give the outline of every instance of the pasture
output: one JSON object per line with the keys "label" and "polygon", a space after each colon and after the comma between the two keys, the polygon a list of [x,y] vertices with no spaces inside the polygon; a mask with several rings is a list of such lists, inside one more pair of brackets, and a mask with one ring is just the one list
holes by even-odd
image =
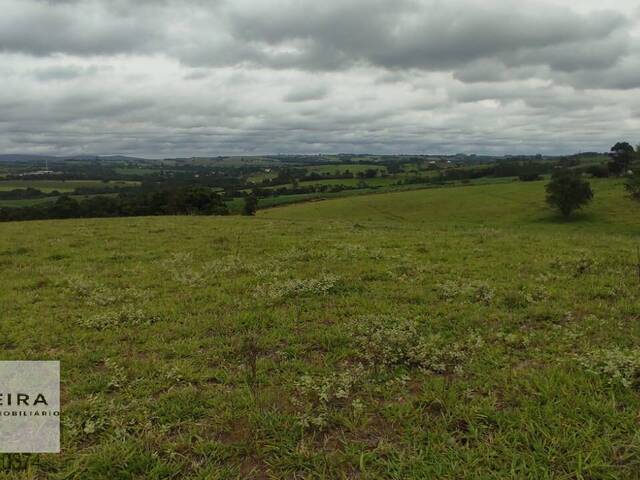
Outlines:
{"label": "pasture", "polygon": [[2,334],[0,344],[3,359],[60,359],[62,367],[62,454],[35,456],[24,478],[94,479],[133,478],[252,479],[275,478],[346,479],[637,478],[640,465],[638,373],[640,369],[640,314],[638,266],[638,207],[625,197],[619,180],[594,181],[595,202],[571,222],[562,221],[544,205],[544,182],[477,185],[355,196],[261,210],[256,217],[154,217],[5,223],[0,240]]}
{"label": "pasture", "polygon": [[140,182],[115,180],[107,182],[103,182],[99,180],[40,180],[27,179],[23,180],[0,180],[0,191],[8,191],[18,189],[34,188],[46,193],[54,191],[58,191],[62,193],[71,192],[77,188],[126,187],[139,185]]}
{"label": "pasture", "polygon": [[355,174],[364,172],[371,169],[379,172],[380,173],[386,173],[387,171],[386,166],[373,164],[335,163],[337,164],[313,165],[304,168],[309,172],[315,172],[319,174],[341,174],[347,170]]}

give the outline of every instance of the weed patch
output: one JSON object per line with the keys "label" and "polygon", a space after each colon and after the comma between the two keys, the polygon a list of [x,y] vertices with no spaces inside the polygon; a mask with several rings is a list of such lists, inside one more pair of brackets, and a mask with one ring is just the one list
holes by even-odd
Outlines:
{"label": "weed patch", "polygon": [[104,330],[121,327],[142,326],[147,326],[155,323],[161,320],[161,316],[157,314],[152,314],[131,306],[122,307],[124,308],[101,313],[85,318],[79,320],[78,324],[84,327],[99,330]]}
{"label": "weed patch", "polygon": [[612,386],[616,386],[620,385],[627,388],[637,388],[640,383],[640,349],[630,349],[626,350],[615,348],[613,349],[600,349],[585,354],[578,357],[579,363],[589,372],[603,378],[608,385]]}
{"label": "weed patch", "polygon": [[483,343],[482,338],[477,335],[471,335],[462,341],[450,341],[435,333],[422,333],[420,325],[414,321],[381,316],[361,317],[353,326],[353,343],[359,359],[375,369],[400,367],[415,368],[434,373],[460,373],[472,353],[482,347]]}

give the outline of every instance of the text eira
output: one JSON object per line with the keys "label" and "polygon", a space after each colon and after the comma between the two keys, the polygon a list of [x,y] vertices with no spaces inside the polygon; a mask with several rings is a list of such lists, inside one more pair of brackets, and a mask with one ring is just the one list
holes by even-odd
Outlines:
{"label": "text eira", "polygon": [[26,406],[49,405],[43,393],[39,393],[35,396],[24,393],[0,393],[0,406]]}

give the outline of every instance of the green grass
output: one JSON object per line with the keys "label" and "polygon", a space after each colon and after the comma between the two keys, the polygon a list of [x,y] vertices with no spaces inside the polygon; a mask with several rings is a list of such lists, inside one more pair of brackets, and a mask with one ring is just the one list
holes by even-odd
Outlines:
{"label": "green grass", "polygon": [[246,181],[258,184],[264,180],[276,178],[277,177],[277,173],[273,172],[260,172],[262,173],[257,173],[249,176]]}
{"label": "green grass", "polygon": [[55,201],[59,197],[42,197],[44,198],[24,199],[0,200],[0,207],[9,207],[13,208],[33,206],[51,202]]}
{"label": "green grass", "polygon": [[[264,217],[309,220],[334,219],[346,219],[353,221],[387,222],[392,220],[422,224],[459,225],[471,224],[476,225],[508,226],[512,228],[531,227],[541,228],[545,226],[554,228],[559,221],[549,210],[545,203],[544,181],[532,182],[505,181],[500,183],[460,185],[403,192],[364,196],[290,207],[282,210],[276,209],[260,212]],[[581,229],[588,227],[599,229],[610,229],[626,231],[637,224],[637,211],[631,201],[625,198],[622,180],[595,180],[591,182],[596,193],[593,204],[575,215],[579,221],[567,224],[566,228]]]}
{"label": "green grass", "polygon": [[335,163],[337,164],[323,165],[315,165],[304,167],[309,172],[315,172],[321,174],[335,174],[336,172],[342,174],[345,170],[349,170],[351,173],[356,174],[371,169],[377,170],[381,172],[386,172],[386,167],[384,166],[372,164],[355,164]]}
{"label": "green grass", "polygon": [[[0,200],[0,207],[5,207],[18,208],[39,205],[47,203],[52,203],[56,201],[60,197],[56,196],[51,197],[47,197],[31,199],[2,200]],[[69,195],[69,197],[78,201],[81,201],[92,197],[96,197],[100,196],[109,197],[117,196],[117,193],[105,193],[107,194],[85,195]]]}
{"label": "green grass", "polygon": [[7,191],[17,189],[34,188],[42,191],[46,193],[56,190],[62,192],[70,192],[77,188],[81,188],[85,187],[90,188],[118,187],[127,186],[134,186],[139,185],[139,182],[127,181],[110,181],[106,183],[99,180],[2,180],[0,183],[0,191]]}
{"label": "green grass", "polygon": [[393,185],[398,182],[399,178],[393,177],[374,177],[376,178],[364,179],[357,178],[349,179],[338,179],[316,180],[312,180],[300,182],[300,186],[315,185],[339,185],[356,186],[363,182],[370,186],[384,186]]}
{"label": "green grass", "polygon": [[[354,178],[344,179],[323,179],[300,181],[298,185],[301,187],[306,187],[316,185],[327,185],[331,186],[338,185],[343,185],[353,187],[357,186],[364,181],[369,186],[384,186],[395,185],[401,177],[375,177],[377,178],[365,179]],[[293,184],[282,184],[284,185],[279,185],[264,187],[260,187],[267,190],[273,190],[281,188],[285,188],[289,189],[293,188]],[[246,189],[248,192],[250,189]]]}
{"label": "green grass", "polygon": [[639,228],[638,207],[626,199],[618,181],[594,181],[595,202],[572,222],[561,221],[543,205],[544,182],[473,185],[340,198],[264,210],[256,217],[162,217],[3,223],[0,241],[2,332],[0,351],[3,359],[54,359],[62,361],[62,454],[35,456],[28,478],[78,479],[146,478],[238,479],[285,478],[447,479],[637,478],[640,470],[639,394],[633,383],[640,361],[640,308],[636,262]]}
{"label": "green grass", "polygon": [[[285,205],[338,198],[347,198],[359,195],[366,195],[374,193],[378,194],[391,192],[433,188],[441,188],[441,185],[418,184],[404,185],[396,185],[387,181],[385,182],[377,182],[377,188],[362,188],[345,190],[337,192],[317,192],[301,194],[283,195],[259,198],[259,209],[266,209]],[[241,213],[244,203],[244,198],[234,198],[226,203],[231,214]],[[366,182],[369,187],[374,187],[376,178],[373,182]],[[478,182],[484,182],[485,179],[479,179]],[[245,192],[249,192],[252,190],[246,189]],[[293,187],[288,184],[288,188]],[[455,184],[451,184],[447,186],[452,186]]]}

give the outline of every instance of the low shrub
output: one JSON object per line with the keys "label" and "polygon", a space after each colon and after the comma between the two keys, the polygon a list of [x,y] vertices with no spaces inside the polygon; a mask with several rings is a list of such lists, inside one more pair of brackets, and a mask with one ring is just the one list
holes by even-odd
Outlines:
{"label": "low shrub", "polygon": [[376,368],[390,368],[397,367],[416,368],[434,373],[457,373],[462,371],[462,367],[473,351],[482,346],[482,339],[476,335],[471,335],[462,341],[449,341],[436,334],[425,335],[420,332],[419,324],[414,321],[382,316],[360,318],[354,325],[353,342],[359,359],[369,366]]}
{"label": "low shrub", "polygon": [[596,375],[603,377],[609,386],[621,385],[628,388],[632,387],[637,388],[640,384],[640,349],[636,348],[626,350],[615,348],[613,349],[601,349],[592,351],[578,357],[579,363],[588,371]]}
{"label": "low shrub", "polygon": [[363,370],[361,366],[356,366],[337,373],[321,376],[304,375],[295,385],[295,394],[292,399],[295,406],[301,411],[298,416],[300,424],[306,428],[324,429],[330,425],[332,415],[338,411],[349,406],[357,407],[360,402],[353,398],[354,392],[362,378]]}

